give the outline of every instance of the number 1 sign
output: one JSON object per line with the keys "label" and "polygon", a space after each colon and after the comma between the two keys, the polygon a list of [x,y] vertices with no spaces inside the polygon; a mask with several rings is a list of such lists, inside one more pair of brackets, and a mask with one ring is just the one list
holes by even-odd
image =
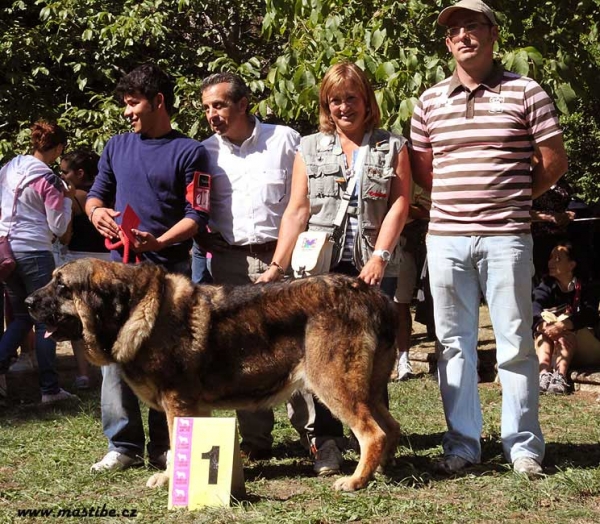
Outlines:
{"label": "number 1 sign", "polygon": [[239,498],[245,495],[244,477],[239,449],[236,418],[205,418],[175,417],[174,440],[171,444],[172,473],[169,489],[169,510],[178,507],[186,507],[191,510],[204,506],[229,506],[231,496]]}

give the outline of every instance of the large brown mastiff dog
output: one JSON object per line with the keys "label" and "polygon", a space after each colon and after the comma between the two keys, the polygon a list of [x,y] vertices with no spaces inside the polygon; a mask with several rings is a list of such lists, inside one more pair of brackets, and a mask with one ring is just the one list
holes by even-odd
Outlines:
{"label": "large brown mastiff dog", "polygon": [[[313,392],[339,419],[350,427],[360,443],[360,460],[353,475],[336,480],[334,489],[350,491],[363,488],[380,465],[393,455],[399,435],[399,426],[385,406],[384,394],[395,356],[394,331],[395,322],[393,305],[381,292],[356,279],[332,274],[284,283],[235,287],[197,286],[184,276],[169,274],[156,265],[127,265],[83,258],[56,269],[50,283],[26,299],[31,315],[46,325],[48,334],[58,341],[85,339],[88,360],[97,365],[118,363],[126,380],[141,400],[156,409],[165,410],[171,433],[175,416],[209,416],[212,408],[249,409],[263,408],[284,402],[296,390],[304,388]],[[168,482],[168,473],[157,473],[147,482],[150,487]]]}

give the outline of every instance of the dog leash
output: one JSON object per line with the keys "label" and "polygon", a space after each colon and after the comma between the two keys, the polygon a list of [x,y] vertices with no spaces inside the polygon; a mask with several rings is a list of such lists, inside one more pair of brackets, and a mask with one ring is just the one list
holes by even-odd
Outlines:
{"label": "dog leash", "polygon": [[[129,263],[130,241],[128,237],[124,234],[123,229],[119,225],[119,240],[113,243],[110,238],[105,238],[105,247],[109,250],[115,250],[123,247],[123,253],[122,260],[125,264]],[[136,253],[135,262],[139,264],[142,260]]]}

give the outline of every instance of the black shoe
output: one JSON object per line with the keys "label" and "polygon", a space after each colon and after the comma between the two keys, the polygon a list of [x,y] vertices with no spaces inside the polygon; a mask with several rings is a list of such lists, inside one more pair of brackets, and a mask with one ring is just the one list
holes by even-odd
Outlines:
{"label": "black shoe", "polygon": [[242,445],[240,452],[241,457],[249,461],[264,460],[268,460],[273,457],[272,448],[256,448],[253,446],[246,445]]}
{"label": "black shoe", "polygon": [[167,466],[167,457],[168,451],[149,457],[149,465],[159,470],[166,470]]}

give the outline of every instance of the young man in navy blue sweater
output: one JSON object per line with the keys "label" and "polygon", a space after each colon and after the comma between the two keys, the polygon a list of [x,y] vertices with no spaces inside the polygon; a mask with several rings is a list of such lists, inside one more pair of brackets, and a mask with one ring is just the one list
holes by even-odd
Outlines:
{"label": "young man in navy blue sweater", "polygon": [[[131,246],[132,256],[164,266],[168,271],[191,275],[189,252],[195,232],[208,221],[206,215],[193,209],[185,198],[187,185],[192,183],[195,171],[206,172],[206,154],[203,146],[172,128],[170,115],[174,100],[174,83],[170,77],[153,64],[144,64],[122,78],[117,86],[116,95],[125,104],[124,117],[130,122],[133,132],[117,135],[110,139],[101,156],[98,173],[86,203],[86,212],[91,222],[104,237],[111,239],[119,238],[119,226],[125,209],[128,204],[140,219],[139,227],[132,229],[135,239]],[[120,375],[117,366],[113,364],[102,368],[103,378],[101,400],[103,430],[109,442],[109,450],[102,460],[92,466],[92,471],[120,469],[143,464],[145,436],[138,400]],[[166,454],[169,448],[169,437],[165,414],[150,409],[148,453],[150,464],[161,469],[166,468]],[[122,262],[123,250],[112,250],[111,259]]]}

